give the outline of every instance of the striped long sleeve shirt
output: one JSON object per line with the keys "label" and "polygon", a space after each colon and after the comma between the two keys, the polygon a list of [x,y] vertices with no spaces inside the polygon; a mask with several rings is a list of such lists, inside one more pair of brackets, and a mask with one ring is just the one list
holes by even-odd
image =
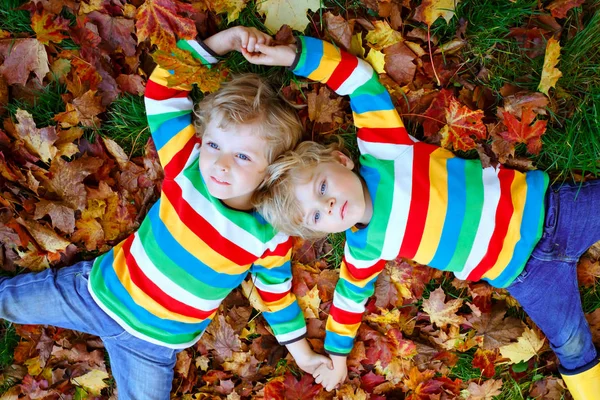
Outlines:
{"label": "striped long sleeve shirt", "polygon": [[[291,238],[276,232],[258,213],[233,210],[209,194],[199,170],[200,139],[196,137],[192,121],[193,103],[184,89],[167,87],[166,79],[171,73],[157,66],[149,79],[145,93],[145,102],[149,125],[165,175],[160,198],[150,210],[138,230],[107,253],[96,259],[89,280],[89,290],[100,307],[132,335],[156,344],[172,348],[185,348],[195,343],[211,321],[223,299],[251,273],[257,293],[267,308],[264,315],[279,342],[286,345],[305,336],[306,327],[303,314],[291,290]],[[180,41],[177,46],[188,51],[206,65],[216,62],[215,55],[197,41]]]}
{"label": "striped long sleeve shirt", "polygon": [[369,64],[320,40],[304,37],[299,39],[302,48],[292,69],[296,74],[325,83],[339,94],[349,96],[355,124],[360,152],[360,174],[365,181],[373,203],[373,217],[364,229],[352,228],[346,232],[345,252],[326,329],[325,349],[330,353],[344,355],[350,353],[368,298],[373,294],[375,281],[387,261],[402,257],[445,271],[452,271],[458,278],[476,281],[483,279],[496,287],[506,287],[521,273],[542,232],[545,211],[544,198],[548,183],[548,175],[541,171],[520,172],[506,168],[482,167],[480,160],[461,159],[444,148],[418,141],[408,134],[386,90]]}

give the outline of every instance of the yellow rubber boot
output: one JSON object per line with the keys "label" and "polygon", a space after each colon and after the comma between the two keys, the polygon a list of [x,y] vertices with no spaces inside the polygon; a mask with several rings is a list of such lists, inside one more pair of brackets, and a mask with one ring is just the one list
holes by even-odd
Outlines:
{"label": "yellow rubber boot", "polygon": [[575,400],[596,400],[600,399],[600,364],[596,364],[595,366],[585,371],[574,374],[567,374],[563,370],[561,374],[566,385],[574,399]]}

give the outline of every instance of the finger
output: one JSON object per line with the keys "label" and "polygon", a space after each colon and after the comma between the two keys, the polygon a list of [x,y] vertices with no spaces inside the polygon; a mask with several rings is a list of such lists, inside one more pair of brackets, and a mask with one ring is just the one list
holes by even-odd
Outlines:
{"label": "finger", "polygon": [[326,363],[328,368],[331,370],[335,369],[334,368],[332,360],[328,359]]}
{"label": "finger", "polygon": [[239,37],[240,41],[241,49],[246,49],[248,43],[248,39],[249,35],[247,31],[246,30],[242,30]]}
{"label": "finger", "polygon": [[257,41],[257,39],[255,35],[250,35],[248,42],[247,50],[250,52],[255,52],[255,45]]}

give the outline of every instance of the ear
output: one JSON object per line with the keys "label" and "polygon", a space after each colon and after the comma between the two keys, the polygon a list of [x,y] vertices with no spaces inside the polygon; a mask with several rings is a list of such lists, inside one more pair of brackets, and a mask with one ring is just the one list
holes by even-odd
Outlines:
{"label": "ear", "polygon": [[342,152],[341,151],[337,151],[336,150],[335,155],[338,160],[338,162],[351,171],[354,167],[354,163],[351,158],[350,158]]}

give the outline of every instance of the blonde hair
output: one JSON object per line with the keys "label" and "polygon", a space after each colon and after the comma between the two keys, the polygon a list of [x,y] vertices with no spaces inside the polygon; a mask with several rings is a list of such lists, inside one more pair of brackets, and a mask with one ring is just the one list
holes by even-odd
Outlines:
{"label": "blonde hair", "polygon": [[196,107],[194,111],[196,116],[194,123],[197,136],[202,137],[208,124],[214,119],[219,122],[219,126],[255,124],[257,128],[257,134],[268,142],[266,153],[269,164],[279,155],[295,146],[301,139],[303,130],[295,106],[290,103],[273,88],[267,81],[256,74],[249,73],[234,77],[231,81],[224,83],[219,90],[206,96]]}
{"label": "blonde hair", "polygon": [[285,153],[267,168],[267,175],[253,196],[253,204],[266,220],[278,230],[291,236],[296,236],[307,239],[315,239],[324,237],[328,234],[305,227],[302,207],[294,194],[294,186],[308,182],[312,177],[306,173],[322,162],[339,162],[338,152],[347,153],[340,139],[327,145],[320,144],[312,141],[305,141],[299,144],[296,148]]}

